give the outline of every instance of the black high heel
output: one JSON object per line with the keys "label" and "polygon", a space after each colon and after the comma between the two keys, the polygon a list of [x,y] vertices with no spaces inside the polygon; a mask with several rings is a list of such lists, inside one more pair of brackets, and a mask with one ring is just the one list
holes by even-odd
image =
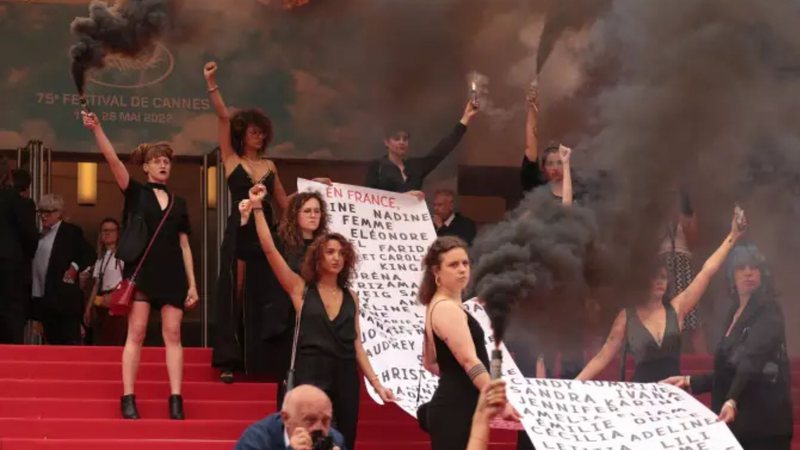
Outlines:
{"label": "black high heel", "polygon": [[171,419],[176,420],[183,420],[185,419],[183,407],[183,403],[182,396],[174,394],[169,396],[169,414]]}
{"label": "black high heel", "polygon": [[140,415],[139,415],[135,400],[135,394],[130,394],[121,396],[121,414],[124,419],[140,419]]}

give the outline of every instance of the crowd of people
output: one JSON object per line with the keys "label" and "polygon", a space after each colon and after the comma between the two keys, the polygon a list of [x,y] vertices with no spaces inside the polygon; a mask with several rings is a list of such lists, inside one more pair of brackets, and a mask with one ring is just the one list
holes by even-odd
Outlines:
{"label": "crowd of people", "polygon": [[[269,118],[256,108],[230,112],[222,99],[215,63],[207,63],[203,71],[217,120],[218,142],[234,208],[229,217],[220,254],[212,363],[224,383],[232,383],[243,373],[280,384],[277,401],[280,411],[251,426],[240,439],[237,449],[310,448],[322,438],[334,447],[355,449],[361,373],[385,403],[396,399],[374,372],[360,339],[359,298],[351,288],[358,256],[350,240],[329,230],[330,218],[325,200],[317,193],[286,193],[274,162],[265,156],[274,132]],[[135,396],[136,375],[151,309],[160,311],[170,389],[167,405],[171,419],[183,419],[181,322],[185,311],[199,302],[189,235],[191,231],[185,199],[171,193],[168,186],[174,154],[169,142],[141,143],[130,156],[142,169],[145,183],[132,178],[94,114],[84,111],[83,118],[126,200],[122,220],[103,219],[94,251],[79,228],[63,220],[64,201],[58,194],[45,194],[36,206],[26,195],[25,171],[0,170],[0,343],[21,343],[28,318],[41,322],[46,343],[76,345],[89,340],[98,345],[123,345],[121,415],[127,419],[139,419]],[[666,225],[649,294],[637,304],[619,312],[600,351],[584,365],[583,348],[563,350],[558,374],[551,354],[536,355],[536,371],[526,375],[589,379],[597,377],[624,348],[635,360],[634,382],[666,382],[697,393],[712,391],[712,407],[747,449],[789,449],[792,433],[792,409],[783,317],[765,258],[752,244],[739,245],[748,221],[737,207],[728,235],[696,274],[692,266],[692,246],[697,227],[688,195],[681,192],[673,222]],[[490,380],[483,329],[461,304],[470,280],[469,246],[477,234],[476,224],[456,211],[456,192],[440,189],[432,200],[432,223],[439,236],[424,256],[419,301],[425,308],[424,367],[440,379],[432,399],[418,410],[419,425],[430,434],[433,450],[486,448],[490,418],[521,419],[506,400],[503,382]],[[425,157],[409,157],[409,129],[394,125],[386,128],[384,144],[388,152],[369,166],[365,186],[425,198],[421,187],[427,175],[458,145],[481,106],[471,99],[455,127]],[[541,146],[538,139],[538,101],[535,89],[528,94],[526,141],[520,172],[523,191],[544,190],[565,209],[581,203],[583,193],[573,189],[570,148],[558,143]],[[715,352],[713,373],[702,376],[681,376],[680,354],[689,339],[697,350],[703,346],[695,308],[718,271],[725,271],[733,304],[724,335]],[[123,280],[136,281],[128,317],[114,315],[115,290]],[[520,448],[532,446],[522,438]]]}

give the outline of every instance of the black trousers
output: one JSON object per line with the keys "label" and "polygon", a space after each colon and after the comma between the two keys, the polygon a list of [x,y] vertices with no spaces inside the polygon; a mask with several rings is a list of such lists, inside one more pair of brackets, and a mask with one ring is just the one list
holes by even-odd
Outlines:
{"label": "black trousers", "polygon": [[24,263],[17,263],[13,261],[0,261],[0,343],[7,344],[24,344],[24,332],[27,315],[27,306],[29,302],[30,294],[26,280],[26,271],[22,268]]}
{"label": "black trousers", "polygon": [[26,319],[26,314],[21,311],[16,311],[9,308],[3,308],[0,312],[0,344],[24,344],[24,334]]}
{"label": "black trousers", "polygon": [[333,408],[333,427],[342,433],[348,450],[354,450],[355,448],[359,407],[360,383],[355,359],[341,359],[325,355],[313,354],[297,355],[295,370],[295,386],[306,384],[314,385],[324,391],[331,400]]}
{"label": "black trousers", "polygon": [[48,345],[81,345],[81,325],[82,317],[79,315],[65,313],[48,308],[42,305],[42,299],[38,298],[34,298],[35,310],[37,310],[36,317],[43,324],[44,337]]}

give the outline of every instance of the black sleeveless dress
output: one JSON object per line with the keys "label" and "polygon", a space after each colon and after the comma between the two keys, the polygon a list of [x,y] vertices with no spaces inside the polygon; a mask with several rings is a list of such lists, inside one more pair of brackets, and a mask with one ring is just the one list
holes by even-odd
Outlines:
{"label": "black sleeveless dress", "polygon": [[626,343],[636,364],[632,381],[645,383],[650,382],[657,382],[669,377],[680,374],[680,364],[681,342],[680,330],[676,310],[668,303],[663,306],[666,310],[666,321],[664,337],[660,346],[658,344],[639,318],[635,308],[626,308]]}
{"label": "black sleeveless dress", "polygon": [[[456,359],[446,344],[434,332],[434,341],[436,352],[436,360],[439,367],[440,375],[439,384],[427,408],[427,428],[430,434],[432,450],[462,450],[467,447],[473,415],[478,401],[479,393],[464,369]],[[465,312],[469,329],[478,359],[488,368],[489,362],[484,333],[479,323],[469,313]]]}
{"label": "black sleeveless dress", "polygon": [[[255,226],[255,221],[251,219],[244,227],[240,226],[240,215],[237,204],[249,197],[249,190],[255,184],[240,163],[229,175],[228,184],[232,201],[231,213],[226,226],[221,252],[221,267],[217,285],[217,301],[215,309],[215,332],[212,365],[222,370],[233,370],[265,376],[274,381],[282,380],[285,376],[286,358],[275,358],[268,341],[274,334],[274,327],[265,327],[266,323],[280,323],[283,328],[291,327],[292,320],[287,306],[275,309],[273,300],[286,298],[280,296],[280,287],[260,246]],[[238,277],[238,259],[245,262],[244,284],[240,299],[236,299],[236,281]],[[269,193],[274,191],[274,173],[270,173],[258,182],[266,185]],[[271,229],[274,229],[273,216],[269,202],[265,201],[263,207],[265,216]]]}
{"label": "black sleeveless dress", "polygon": [[338,314],[332,321],[328,316],[316,285],[309,282],[301,314],[300,331],[295,369],[295,385],[308,384],[314,385],[326,392],[332,402],[334,427],[343,434],[348,449],[355,449],[360,388],[355,349],[356,330],[355,325],[355,300],[348,290],[344,290],[342,304]]}

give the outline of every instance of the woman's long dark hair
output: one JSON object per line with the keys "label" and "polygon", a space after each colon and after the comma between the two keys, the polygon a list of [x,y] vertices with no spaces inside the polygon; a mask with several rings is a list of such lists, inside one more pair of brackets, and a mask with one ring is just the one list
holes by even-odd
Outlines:
{"label": "woman's long dark hair", "polygon": [[738,269],[745,266],[749,266],[757,268],[761,275],[761,281],[759,286],[753,293],[751,298],[759,300],[775,300],[777,296],[774,286],[774,280],[766,259],[756,245],[748,243],[738,244],[731,252],[726,263],[726,276],[728,283],[728,294],[731,299],[738,302],[739,298],[735,283],[734,273]]}
{"label": "woman's long dark hair", "polygon": [[428,305],[436,291],[437,287],[435,280],[434,268],[439,267],[441,263],[441,256],[446,253],[454,249],[461,248],[468,252],[468,246],[466,242],[459,238],[454,236],[444,236],[438,238],[429,248],[423,260],[424,275],[418,293],[418,299],[421,304]]}
{"label": "woman's long dark hair", "polygon": [[304,248],[304,240],[301,229],[298,224],[298,216],[304,205],[311,199],[316,199],[320,205],[320,220],[318,228],[313,233],[313,240],[328,232],[328,226],[329,218],[327,209],[327,205],[321,194],[312,191],[298,193],[293,196],[278,227],[278,234],[281,240],[284,245],[285,257],[292,257],[299,256],[302,252]]}
{"label": "woman's long dark hair", "polygon": [[325,244],[332,240],[339,242],[342,248],[345,260],[342,269],[337,277],[337,283],[340,288],[345,289],[350,287],[357,263],[357,254],[353,245],[342,235],[338,233],[327,233],[318,237],[309,247],[306,253],[301,270],[301,276],[307,283],[312,282],[318,282],[321,275],[322,264],[324,257]]}

